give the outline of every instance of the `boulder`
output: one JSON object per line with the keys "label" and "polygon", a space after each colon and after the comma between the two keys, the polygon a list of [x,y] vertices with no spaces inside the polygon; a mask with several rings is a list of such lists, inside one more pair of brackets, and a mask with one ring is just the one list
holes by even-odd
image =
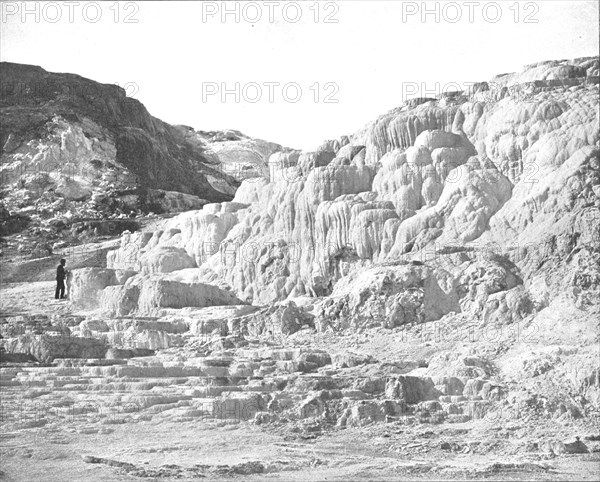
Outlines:
{"label": "boulder", "polygon": [[415,404],[422,401],[437,399],[441,394],[435,387],[431,378],[419,377],[404,375],[398,376],[391,376],[387,378],[385,389],[385,397],[391,399],[399,399],[408,404]]}
{"label": "boulder", "polygon": [[98,308],[101,295],[104,288],[125,283],[127,279],[136,273],[130,270],[122,270],[103,268],[82,268],[71,271],[72,277],[70,282],[69,293],[70,298],[76,307],[87,309]]}

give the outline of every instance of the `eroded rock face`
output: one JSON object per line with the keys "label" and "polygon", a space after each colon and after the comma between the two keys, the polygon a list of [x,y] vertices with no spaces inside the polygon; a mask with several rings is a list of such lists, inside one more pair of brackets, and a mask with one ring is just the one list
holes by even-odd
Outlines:
{"label": "eroded rock face", "polygon": [[[268,178],[245,179],[232,202],[211,204],[173,218],[164,230],[123,236],[120,249],[108,255],[108,266],[162,276],[166,280],[217,286],[245,302],[262,305],[300,296],[330,297],[319,305],[324,326],[383,324],[389,326],[438,319],[451,311],[463,311],[483,320],[512,322],[544,306],[551,293],[575,283],[582,303],[598,288],[599,275],[594,268],[597,257],[598,166],[597,78],[587,77],[586,58],[575,61],[528,66],[523,74],[495,79],[504,90],[497,92],[483,83],[469,92],[410,102],[378,119],[354,135],[326,142],[313,152],[281,150],[270,153]],[[119,313],[135,309],[131,300],[141,296],[141,283],[106,288]],[[544,274],[529,293],[529,277]],[[510,268],[491,260],[495,255],[513,264]],[[425,266],[399,267],[407,261],[421,261]],[[563,276],[577,265],[575,277]],[[583,78],[562,77],[567,71]],[[179,304],[193,302],[184,296]]]}
{"label": "eroded rock face", "polygon": [[5,85],[2,102],[0,138],[2,149],[2,174],[6,185],[11,187],[7,201],[12,205],[19,197],[19,191],[29,194],[29,204],[34,205],[36,200],[50,196],[69,202],[78,202],[81,210],[89,210],[88,215],[97,215],[107,210],[179,211],[199,207],[210,201],[226,201],[232,198],[239,182],[220,167],[219,159],[214,159],[206,151],[207,143],[198,142],[182,128],[172,126],[150,115],[138,100],[128,97],[124,89],[115,85],[103,84],[72,74],[50,73],[36,66],[2,62]]}
{"label": "eroded rock face", "polygon": [[231,332],[237,332],[248,335],[254,336],[267,335],[275,337],[292,335],[304,327],[314,327],[314,316],[308,313],[301,308],[297,307],[293,301],[287,301],[281,303],[272,305],[252,314],[233,319],[229,322]]}
{"label": "eroded rock face", "polygon": [[533,311],[534,305],[532,298],[526,290],[520,277],[518,268],[512,262],[500,257],[494,257],[493,259],[471,263],[461,274],[458,280],[458,291],[461,298],[460,302],[462,311],[481,318],[482,320],[493,324],[504,322],[508,323],[520,320]]}
{"label": "eroded rock face", "polygon": [[[237,131],[230,130],[213,132],[195,131],[188,129],[185,136],[204,145],[206,150],[205,155],[209,158],[215,160],[227,174],[240,181],[251,178],[260,179],[269,177],[269,160],[272,154],[279,152],[286,152],[291,151],[278,144],[258,139],[252,139]],[[186,127],[180,126],[185,132]]]}
{"label": "eroded rock face", "polygon": [[318,308],[318,323],[321,330],[331,329],[338,331],[349,328],[380,326],[391,328],[407,324],[435,320],[452,311],[459,311],[458,298],[451,276],[447,273],[434,272],[430,267],[408,264],[399,266],[367,268],[342,279],[337,283],[331,296],[321,302]]}

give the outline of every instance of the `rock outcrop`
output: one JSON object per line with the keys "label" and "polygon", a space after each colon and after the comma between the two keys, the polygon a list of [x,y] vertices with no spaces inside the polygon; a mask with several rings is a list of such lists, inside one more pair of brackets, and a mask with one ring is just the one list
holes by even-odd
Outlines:
{"label": "rock outcrop", "polygon": [[318,322],[321,330],[343,331],[352,328],[380,326],[391,328],[408,324],[436,320],[447,313],[460,311],[457,294],[451,275],[441,271],[435,272],[426,266],[408,264],[399,266],[376,267],[364,269],[343,278],[337,283],[331,295],[320,303],[318,310]]}
{"label": "rock outcrop", "polygon": [[[269,157],[269,180],[255,178],[244,180],[232,203],[214,204],[173,218],[162,232],[125,235],[119,250],[108,255],[109,267],[134,269],[144,274],[196,269],[198,281],[229,288],[242,300],[260,305],[299,296],[332,296],[327,302],[355,321],[363,316],[392,317],[389,326],[403,323],[392,304],[407,308],[406,320],[432,320],[452,311],[465,311],[485,318],[503,316],[521,318],[532,311],[537,294],[527,292],[531,276],[548,270],[547,255],[538,252],[546,239],[553,243],[548,256],[569,255],[553,267],[548,293],[565,283],[562,266],[576,262],[580,273],[574,282],[585,285],[585,290],[597,288],[598,273],[584,261],[597,259],[597,224],[592,223],[598,211],[598,121],[597,106],[598,80],[589,58],[566,63],[538,64],[510,80],[502,78],[508,87],[497,95],[481,86],[474,91],[417,102],[408,102],[352,136],[323,143],[316,152],[277,151]],[[395,278],[399,267],[376,268],[381,264],[411,261],[421,261],[427,266],[407,268],[415,278],[415,286],[397,286],[380,298],[388,300],[368,315],[364,305],[381,287],[352,302],[342,291],[361,293],[362,278],[370,273]],[[512,265],[499,286],[472,278],[482,268],[490,278],[497,269],[485,264],[491,256],[498,256]],[[433,304],[422,293],[411,303],[405,289],[427,291],[437,284]],[[582,77],[554,80],[569,71]],[[431,282],[442,271],[444,280]],[[124,258],[133,264],[119,264]]]}
{"label": "rock outcrop", "polygon": [[[270,154],[268,180],[264,176],[244,180],[233,201],[206,205],[202,209],[177,215],[162,230],[123,235],[120,248],[108,254],[107,268],[139,272],[125,283],[106,283],[105,298],[113,313],[149,313],[155,309],[245,302],[259,305],[302,296],[323,297],[315,313],[317,325],[325,330],[380,325],[391,327],[436,320],[454,311],[491,323],[517,321],[544,307],[551,295],[571,286],[583,304],[599,289],[598,252],[598,149],[597,76],[583,65],[596,65],[587,58],[564,64],[538,64],[510,81],[503,93],[494,96],[482,86],[474,91],[417,102],[410,101],[351,136],[325,142],[314,152],[278,150]],[[566,72],[586,74],[566,81],[552,80]],[[206,291],[207,297],[198,298],[190,284]],[[542,76],[524,85],[517,79]],[[242,142],[237,133],[223,142]],[[184,294],[170,301],[176,287]],[[284,329],[294,331],[303,324],[292,324]],[[575,269],[575,276],[564,276]]]}
{"label": "rock outcrop", "polygon": [[0,132],[2,152],[3,176],[10,182],[27,182],[27,174],[36,182],[56,183],[56,191],[69,199],[80,199],[90,196],[94,178],[104,176],[107,185],[116,182],[122,186],[141,187],[188,193],[209,201],[223,201],[231,198],[231,191],[222,191],[211,184],[211,178],[222,179],[235,187],[235,181],[220,171],[218,164],[211,163],[199,146],[188,141],[181,130],[152,117],[138,100],[127,96],[124,89],[115,85],[101,84],[73,74],[50,73],[39,67],[3,62],[2,128]]}

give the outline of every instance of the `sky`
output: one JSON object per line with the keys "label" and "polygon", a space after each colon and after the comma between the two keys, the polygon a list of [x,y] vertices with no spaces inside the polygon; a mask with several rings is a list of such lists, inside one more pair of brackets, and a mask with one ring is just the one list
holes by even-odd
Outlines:
{"label": "sky", "polygon": [[30,2],[1,2],[0,59],[6,61],[38,65],[49,71],[74,73],[104,83],[116,83],[126,88],[127,94],[141,101],[152,115],[172,124],[186,124],[197,130],[235,129],[247,134],[294,148],[313,149],[324,140],[352,133],[410,97],[430,96],[478,81],[488,80],[496,74],[519,71],[524,65],[545,60],[599,55],[598,1],[546,0],[533,2],[512,0],[492,2],[351,1],[263,2]]}

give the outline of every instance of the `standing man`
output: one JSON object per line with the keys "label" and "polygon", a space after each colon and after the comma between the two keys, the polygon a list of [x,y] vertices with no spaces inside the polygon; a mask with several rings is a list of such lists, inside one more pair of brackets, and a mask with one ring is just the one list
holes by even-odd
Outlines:
{"label": "standing man", "polygon": [[61,259],[58,267],[57,268],[57,272],[56,277],[57,285],[55,293],[55,299],[65,299],[65,286],[64,282],[66,277],[66,271],[64,268],[66,261],[65,259]]}

